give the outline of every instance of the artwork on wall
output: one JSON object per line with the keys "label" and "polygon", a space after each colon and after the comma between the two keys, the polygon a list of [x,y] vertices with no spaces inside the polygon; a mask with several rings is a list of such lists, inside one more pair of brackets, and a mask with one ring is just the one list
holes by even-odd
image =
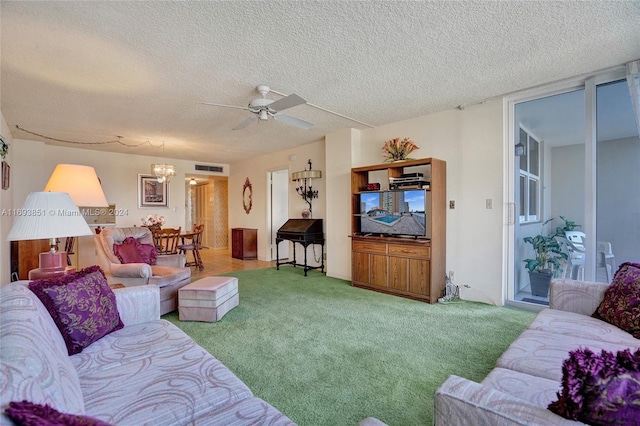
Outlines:
{"label": "artwork on wall", "polygon": [[242,197],[243,203],[243,207],[247,215],[248,214],[249,214],[251,210],[252,206],[252,186],[250,182],[248,177],[247,177],[243,187]]}
{"label": "artwork on wall", "polygon": [[167,181],[159,182],[156,176],[139,174],[138,177],[138,190],[139,206],[140,208],[149,207],[169,207],[169,193]]}
{"label": "artwork on wall", "polygon": [[10,168],[9,164],[5,161],[2,161],[2,165],[1,169],[2,175],[2,189],[4,190],[9,189],[10,185]]}

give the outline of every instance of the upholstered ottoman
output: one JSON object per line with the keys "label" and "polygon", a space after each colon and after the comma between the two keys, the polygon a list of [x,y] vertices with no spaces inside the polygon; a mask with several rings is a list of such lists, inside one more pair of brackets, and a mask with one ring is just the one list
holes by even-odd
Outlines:
{"label": "upholstered ottoman", "polygon": [[239,304],[238,281],[236,277],[205,277],[187,285],[179,289],[178,294],[178,301],[179,319],[183,321],[196,321],[215,322],[220,320],[226,313]]}

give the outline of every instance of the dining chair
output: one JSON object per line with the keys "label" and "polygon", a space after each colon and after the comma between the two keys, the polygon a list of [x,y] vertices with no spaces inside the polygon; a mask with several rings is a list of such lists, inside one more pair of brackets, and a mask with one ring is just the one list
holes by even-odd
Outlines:
{"label": "dining chair", "polygon": [[186,255],[186,251],[191,251],[193,256],[193,262],[187,261],[186,266],[196,266],[199,270],[203,270],[204,266],[200,254],[200,249],[205,248],[201,243],[202,239],[202,234],[204,229],[204,225],[195,225],[192,232],[181,235],[182,243],[178,246],[178,250]]}
{"label": "dining chair", "polygon": [[154,243],[158,251],[158,254],[178,254],[178,246],[180,238],[181,227],[177,228],[164,228],[153,232]]}
{"label": "dining chair", "polygon": [[75,248],[75,237],[66,237],[65,242],[65,247],[64,251],[66,252],[67,264],[67,266],[72,266],[71,255],[75,254],[74,250]]}

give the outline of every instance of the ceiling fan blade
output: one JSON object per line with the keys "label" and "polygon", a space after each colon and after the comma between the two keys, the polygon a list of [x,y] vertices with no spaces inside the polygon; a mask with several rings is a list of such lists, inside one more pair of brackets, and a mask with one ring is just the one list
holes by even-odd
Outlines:
{"label": "ceiling fan blade", "polygon": [[283,114],[275,114],[273,116],[275,120],[300,128],[307,130],[313,126],[313,124],[309,122],[287,115]]}
{"label": "ceiling fan blade", "polygon": [[295,94],[290,95],[269,104],[269,108],[275,111],[281,111],[288,108],[307,103],[307,101],[301,97]]}
{"label": "ceiling fan blade", "polygon": [[220,104],[212,103],[202,102],[200,103],[206,105],[211,106],[215,106],[240,109],[247,110],[251,110],[247,107],[236,106],[232,105]]}
{"label": "ceiling fan blade", "polygon": [[232,129],[233,130],[239,130],[244,128],[250,124],[258,118],[257,115],[252,115],[244,121]]}

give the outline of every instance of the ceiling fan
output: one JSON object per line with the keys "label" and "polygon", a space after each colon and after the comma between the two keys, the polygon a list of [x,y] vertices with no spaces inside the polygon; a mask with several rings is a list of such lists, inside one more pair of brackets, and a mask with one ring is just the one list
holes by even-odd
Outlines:
{"label": "ceiling fan", "polygon": [[266,85],[260,85],[256,88],[262,96],[251,101],[247,107],[202,102],[206,105],[249,110],[253,115],[232,129],[233,130],[238,130],[242,129],[258,119],[267,121],[270,116],[276,120],[305,130],[311,128],[314,124],[282,113],[280,111],[299,105],[308,103],[305,99],[295,94],[292,94],[275,101],[265,97],[270,91],[270,87]]}

